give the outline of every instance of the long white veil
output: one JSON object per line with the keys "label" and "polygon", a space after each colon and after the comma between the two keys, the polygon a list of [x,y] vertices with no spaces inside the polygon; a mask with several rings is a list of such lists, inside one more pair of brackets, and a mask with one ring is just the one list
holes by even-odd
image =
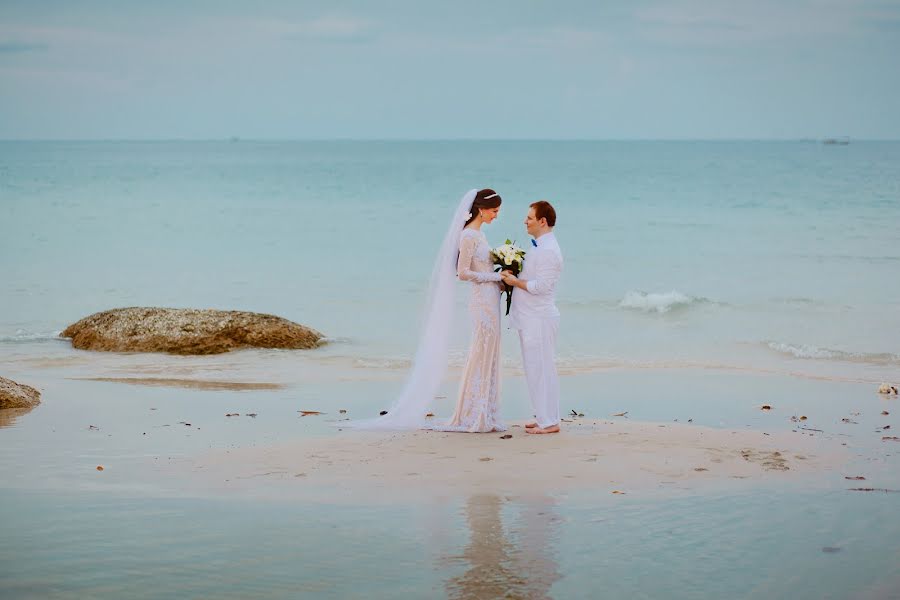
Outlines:
{"label": "long white veil", "polygon": [[457,260],[461,234],[478,190],[473,188],[463,196],[453,214],[446,234],[436,257],[428,290],[422,318],[419,343],[412,365],[400,394],[389,408],[387,414],[373,419],[357,420],[340,423],[341,427],[364,429],[416,429],[425,426],[425,418],[446,371],[453,317]]}

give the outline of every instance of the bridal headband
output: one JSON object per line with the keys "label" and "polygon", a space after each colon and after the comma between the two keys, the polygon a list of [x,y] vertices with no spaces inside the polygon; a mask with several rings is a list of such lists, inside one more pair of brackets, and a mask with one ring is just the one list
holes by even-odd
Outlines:
{"label": "bridal headband", "polygon": [[[499,197],[499,194],[495,192],[495,193],[492,194],[482,199],[484,200],[488,200],[495,197]],[[472,218],[473,214],[471,211],[470,211],[466,218],[467,218],[467,220]],[[474,205],[474,200],[473,203]]]}

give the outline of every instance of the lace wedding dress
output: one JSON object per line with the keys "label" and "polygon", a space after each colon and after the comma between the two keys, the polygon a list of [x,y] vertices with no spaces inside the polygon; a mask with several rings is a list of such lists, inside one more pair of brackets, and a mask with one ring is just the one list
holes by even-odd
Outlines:
{"label": "lace wedding dress", "polygon": [[[422,314],[419,345],[402,389],[385,414],[376,418],[340,422],[338,426],[354,429],[405,430],[425,428],[452,431],[490,432],[504,430],[505,426],[499,421],[500,297],[499,274],[493,272],[488,243],[482,232],[464,228],[478,189],[471,189],[462,197],[453,212],[445,235],[437,253]],[[436,425],[427,417],[446,371],[453,320],[454,297],[460,280],[470,282],[470,297],[469,310],[473,323],[472,343],[461,383],[456,412],[448,424]]]}
{"label": "lace wedding dress", "polygon": [[471,343],[461,382],[455,414],[447,424],[434,426],[435,430],[474,432],[506,431],[506,427],[499,418],[500,376],[500,274],[494,272],[490,254],[490,247],[483,232],[472,229],[464,229],[460,237],[459,256],[457,263],[457,273],[460,280],[470,282],[469,312],[473,328]]}

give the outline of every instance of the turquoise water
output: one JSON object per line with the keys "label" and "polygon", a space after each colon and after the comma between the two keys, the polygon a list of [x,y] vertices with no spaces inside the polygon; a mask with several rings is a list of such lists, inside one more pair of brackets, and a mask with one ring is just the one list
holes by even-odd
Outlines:
{"label": "turquoise water", "polygon": [[288,505],[277,503],[249,508],[216,500],[97,499],[72,496],[65,502],[54,496],[6,494],[6,501],[16,508],[18,528],[0,522],[2,564],[15,569],[15,583],[6,587],[7,597],[38,598],[78,597],[357,598],[494,598],[507,596],[519,598],[895,598],[900,580],[897,552],[885,553],[884,547],[896,547],[896,529],[883,527],[882,516],[897,505],[889,495],[870,496],[850,507],[840,493],[785,495],[768,491],[731,496],[682,499],[663,504],[629,500],[613,508],[573,498],[562,503],[545,498],[513,499],[484,496],[432,505],[350,506]]}
{"label": "turquoise water", "polygon": [[290,142],[0,143],[0,220],[3,224],[4,293],[0,297],[0,340],[19,340],[50,335],[90,312],[123,305],[220,307],[272,312],[310,325],[341,341],[327,352],[357,359],[408,359],[412,352],[419,307],[437,243],[458,197],[470,187],[493,186],[506,198],[499,220],[486,230],[489,240],[526,239],[521,220],[531,200],[548,198],[560,212],[557,233],[568,261],[559,299],[564,316],[561,360],[575,369],[594,369],[600,364],[682,360],[770,368],[801,368],[878,381],[900,367],[900,279],[900,142],[862,142],[840,147],[804,142]]}
{"label": "turquoise water", "polygon": [[[865,474],[871,487],[900,490],[897,451],[875,431],[900,412],[899,401],[874,394],[878,381],[897,381],[900,368],[900,143],[706,142],[253,142],[0,142],[0,374],[42,389],[42,406],[0,424],[0,540],[0,595],[12,597],[496,597],[500,588],[516,597],[753,598],[892,598],[900,591],[898,493],[852,493],[843,475]],[[437,242],[460,195],[478,185],[494,187],[505,197],[499,220],[485,230],[490,241],[526,240],[520,220],[531,201],[544,197],[557,205],[566,269],[560,292],[563,408],[601,417],[626,410],[632,419],[771,431],[792,429],[788,415],[809,415],[808,425],[848,444],[853,464],[817,479],[666,496],[542,493],[534,497],[459,496],[390,505],[365,497],[337,503],[208,495],[181,489],[152,466],[214,448],[265,446],[306,436],[333,434],[328,422],[297,418],[299,408],[371,415],[390,404],[414,350],[418,312]],[[313,352],[248,351],[207,358],[77,352],[54,335],[70,323],[95,311],[135,304],[267,311],[316,327],[332,342]],[[138,386],[86,380],[97,377],[160,377],[279,383],[281,389],[243,392]],[[504,336],[504,418],[521,419],[528,413],[515,338]],[[448,415],[466,337],[461,285],[451,370],[435,412]],[[257,418],[225,419],[224,412],[257,413]]]}

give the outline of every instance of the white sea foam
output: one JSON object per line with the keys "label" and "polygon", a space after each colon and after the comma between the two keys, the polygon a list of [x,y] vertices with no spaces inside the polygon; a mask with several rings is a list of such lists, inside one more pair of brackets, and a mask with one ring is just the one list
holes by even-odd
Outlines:
{"label": "white sea foam", "polygon": [[767,347],[777,352],[803,359],[834,360],[853,362],[862,362],[882,365],[900,363],[900,355],[891,353],[874,353],[852,352],[815,346],[806,344],[795,344],[773,341],[766,342]]}
{"label": "white sea foam", "polygon": [[353,367],[365,369],[386,369],[390,370],[407,369],[411,366],[412,361],[408,359],[386,358],[355,358],[352,363]]}
{"label": "white sea foam", "polygon": [[345,344],[352,343],[353,339],[349,337],[341,336],[325,336],[319,340],[319,345],[330,344]]}
{"label": "white sea foam", "polygon": [[[608,371],[652,371],[709,370],[740,373],[750,375],[772,374],[819,380],[863,382],[872,383],[876,380],[855,377],[834,373],[823,374],[812,371],[806,372],[796,368],[774,368],[721,360],[661,359],[639,360],[607,356],[561,355],[555,361],[560,375],[566,376],[587,374]],[[368,357],[341,357],[354,370],[358,369],[357,373],[370,372],[391,373],[395,376],[402,376],[412,363],[411,359],[395,358],[379,359]],[[516,356],[508,356],[501,359],[503,376],[520,376],[524,373],[520,357]],[[448,377],[456,377],[465,363],[465,356],[461,355],[448,361]],[[369,375],[360,375],[365,379]],[[896,355],[893,360],[900,360]]]}
{"label": "white sea foam", "polygon": [[637,291],[629,291],[619,303],[619,307],[647,312],[666,313],[674,309],[682,308],[707,301],[706,299],[689,296],[675,290],[667,292],[657,293],[649,293]]}
{"label": "white sea foam", "polygon": [[12,335],[0,335],[0,343],[15,343],[24,342],[47,341],[56,341],[61,340],[60,336],[61,332],[59,331],[47,333],[41,333],[31,332],[19,329]]}

